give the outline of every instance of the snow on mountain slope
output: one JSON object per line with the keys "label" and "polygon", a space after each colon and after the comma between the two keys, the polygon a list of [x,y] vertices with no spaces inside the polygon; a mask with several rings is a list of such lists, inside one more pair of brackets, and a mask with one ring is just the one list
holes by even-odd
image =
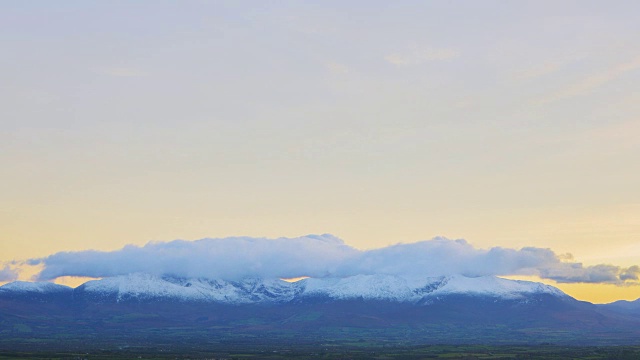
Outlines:
{"label": "snow on mountain slope", "polygon": [[146,274],[135,273],[127,275],[90,281],[80,286],[81,291],[99,297],[115,296],[118,301],[129,299],[168,299],[184,301],[197,301],[231,303],[247,303],[267,301],[288,301],[292,299],[295,289],[286,282],[278,279],[274,280],[259,280],[249,279],[239,282],[233,282],[222,280],[196,279],[186,279],[166,276],[162,277]]}
{"label": "snow on mountain slope", "polygon": [[419,300],[423,294],[418,290],[423,287],[440,283],[441,278],[424,278],[420,280],[405,278],[389,275],[356,275],[351,277],[341,278],[326,278],[318,279],[310,278],[300,281],[300,286],[304,289],[303,296],[327,296],[334,299],[345,299],[360,298],[372,300],[406,301]]}
{"label": "snow on mountain slope", "polygon": [[534,282],[502,279],[493,276],[477,277],[467,277],[459,275],[440,277],[418,278],[406,278],[388,275],[358,275],[350,277],[337,279],[308,279],[299,281],[304,288],[303,295],[322,295],[337,299],[343,299],[360,298],[374,300],[384,300],[406,302],[416,302],[422,299],[448,295],[464,295],[485,296],[506,299],[521,299],[533,294],[548,294],[556,296],[567,296],[562,291],[554,287]]}
{"label": "snow on mountain slope", "polygon": [[483,295],[506,299],[516,299],[525,297],[532,294],[548,294],[561,297],[567,295],[559,289],[552,286],[534,282],[517,280],[512,280],[504,279],[492,276],[474,277],[467,277],[459,275],[454,275],[446,278],[442,287],[435,290],[432,294],[434,296],[449,294]]}
{"label": "snow on mountain slope", "polygon": [[[118,301],[130,298],[146,299],[157,298],[192,300],[204,301],[208,300],[213,301],[221,301],[228,297],[234,297],[234,293],[235,288],[227,286],[223,283],[203,284],[199,282],[191,283],[181,283],[177,281],[168,281],[156,276],[136,273],[128,275],[89,281],[77,288],[87,294],[99,297],[106,297],[115,296]],[[205,290],[214,288],[217,291],[211,292]]]}
{"label": "snow on mountain slope", "polygon": [[16,281],[14,282],[8,283],[0,287],[0,292],[23,293],[38,293],[42,294],[47,293],[59,293],[72,291],[73,289],[67,286],[57,284],[48,282],[34,282]]}
{"label": "snow on mountain slope", "polygon": [[[136,300],[159,300],[213,302],[235,304],[262,303],[284,303],[318,297],[339,300],[358,299],[416,303],[422,303],[426,300],[454,295],[471,295],[513,300],[524,299],[535,294],[547,294],[559,297],[568,296],[555,287],[533,282],[502,279],[493,276],[477,277],[467,277],[459,275],[435,277],[403,277],[391,275],[358,275],[342,278],[309,278],[292,283],[277,279],[268,280],[260,279],[246,279],[239,281],[213,280],[200,278],[190,279],[137,273],[128,275],[89,281],[73,290],[78,297],[86,296],[119,301]],[[50,283],[37,283],[16,282],[0,287],[3,291],[36,291],[44,293],[71,290],[67,287]]]}

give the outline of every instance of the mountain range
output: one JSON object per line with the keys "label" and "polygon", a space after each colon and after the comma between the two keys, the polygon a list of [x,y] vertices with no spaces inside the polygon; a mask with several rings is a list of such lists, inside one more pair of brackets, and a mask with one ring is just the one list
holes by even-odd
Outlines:
{"label": "mountain range", "polygon": [[90,341],[94,345],[145,343],[171,344],[242,342],[277,342],[386,341],[415,344],[444,343],[546,343],[579,344],[640,344],[640,300],[599,305],[576,300],[555,287],[535,282],[502,279],[494,276],[468,277],[459,275],[432,277],[405,277],[390,275],[358,275],[341,278],[309,278],[294,282],[277,279],[255,279],[230,280],[163,276],[137,273],[128,275],[89,281],[75,288],[47,282],[13,282],[0,287],[0,348],[18,348],[34,341],[41,346],[69,346]]}
{"label": "mountain range", "polygon": [[91,299],[97,301],[146,301],[157,300],[187,302],[203,302],[232,304],[285,303],[301,301],[313,298],[323,298],[337,300],[362,299],[418,304],[427,303],[446,295],[459,294],[490,297],[498,299],[525,300],[533,294],[546,294],[562,298],[568,296],[555,287],[533,282],[501,279],[493,276],[471,278],[459,275],[435,277],[411,278],[389,275],[359,275],[343,278],[309,278],[294,282],[289,282],[278,279],[245,279],[238,281],[214,280],[201,278],[191,279],[135,273],[128,275],[89,281],[74,289],[69,287],[48,282],[13,282],[0,287],[0,297],[18,297],[67,296],[69,300]]}

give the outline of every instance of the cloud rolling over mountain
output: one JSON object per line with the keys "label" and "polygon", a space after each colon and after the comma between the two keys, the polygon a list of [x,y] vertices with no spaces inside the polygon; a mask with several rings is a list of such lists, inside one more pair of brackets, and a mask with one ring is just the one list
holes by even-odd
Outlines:
{"label": "cloud rolling over mountain", "polygon": [[9,265],[6,265],[2,268],[0,268],[0,281],[12,281],[17,279],[18,275],[17,271],[9,267]]}
{"label": "cloud rolling over mountain", "polygon": [[433,276],[459,274],[471,277],[489,275],[503,276],[512,275],[536,275],[559,282],[608,283],[619,285],[637,284],[640,274],[640,268],[636,266],[625,268],[609,265],[585,266],[566,255],[559,255],[549,249],[530,247],[519,249],[496,247],[488,249],[478,249],[464,240],[451,240],[439,237],[434,239],[407,244],[398,244],[371,250],[359,250],[346,244],[340,239],[328,234],[276,239],[241,237],[203,239],[194,241],[176,240],[168,242],[150,242],[143,246],[128,245],[121,249],[109,252],[92,250],[73,252],[59,252],[44,258],[31,259],[26,262],[31,265],[42,265],[43,269],[37,276],[37,280],[49,280],[64,276],[109,277],[139,272],[160,275],[170,274],[174,276],[237,279],[249,277],[272,278],[289,278],[302,276],[319,277],[342,277],[360,274],[383,274],[409,276]]}

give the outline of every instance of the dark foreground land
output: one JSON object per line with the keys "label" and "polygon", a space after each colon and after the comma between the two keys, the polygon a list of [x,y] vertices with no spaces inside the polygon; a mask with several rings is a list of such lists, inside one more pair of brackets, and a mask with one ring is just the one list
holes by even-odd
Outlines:
{"label": "dark foreground land", "polygon": [[640,359],[640,346],[574,347],[546,345],[533,346],[447,345],[430,345],[406,347],[371,345],[322,344],[311,346],[290,346],[267,347],[240,346],[223,349],[206,349],[174,350],[159,348],[134,347],[110,350],[77,351],[73,352],[39,351],[35,352],[25,351],[0,351],[0,360],[9,359],[93,359],[97,360],[116,359],[282,359],[592,359]]}
{"label": "dark foreground land", "polygon": [[466,296],[451,296],[432,303],[419,305],[384,301],[315,299],[302,302],[271,305],[237,305],[168,301],[113,301],[89,299],[33,297],[0,297],[0,359],[315,359],[623,359],[640,359],[640,315],[623,314],[572,299],[549,296],[532,297],[522,301]]}

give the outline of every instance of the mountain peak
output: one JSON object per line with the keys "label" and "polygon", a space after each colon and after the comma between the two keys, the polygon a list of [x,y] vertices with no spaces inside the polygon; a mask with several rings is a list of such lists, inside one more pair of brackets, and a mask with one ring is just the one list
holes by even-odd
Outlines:
{"label": "mountain peak", "polygon": [[451,275],[446,278],[446,285],[439,289],[438,293],[443,294],[455,293],[460,294],[489,295],[502,298],[510,299],[521,298],[531,294],[539,294],[544,293],[556,296],[568,296],[558,288],[552,286],[536,282],[519,280],[513,280],[501,278],[494,276],[468,277],[461,275]]}
{"label": "mountain peak", "polygon": [[35,282],[17,281],[16,281],[0,286],[0,291],[8,292],[23,293],[58,293],[63,292],[72,291],[73,289],[67,286],[57,284],[49,282]]}
{"label": "mountain peak", "polygon": [[[503,279],[492,276],[470,277],[458,275],[431,277],[403,277],[395,275],[375,274],[368,275],[362,274],[346,277],[307,278],[293,283],[277,279],[248,278],[239,281],[199,278],[185,278],[166,275],[160,276],[142,273],[131,274],[88,281],[74,290],[80,296],[84,295],[106,301],[131,301],[161,300],[186,302],[190,301],[235,304],[264,303],[285,303],[319,297],[336,300],[358,299],[420,304],[425,303],[432,299],[455,295],[460,295],[509,300],[520,300],[538,294],[546,294],[558,297],[569,297],[555,287],[534,282]],[[70,287],[44,282],[40,283],[14,282],[0,288],[5,292],[36,292],[41,293],[71,291]]]}

